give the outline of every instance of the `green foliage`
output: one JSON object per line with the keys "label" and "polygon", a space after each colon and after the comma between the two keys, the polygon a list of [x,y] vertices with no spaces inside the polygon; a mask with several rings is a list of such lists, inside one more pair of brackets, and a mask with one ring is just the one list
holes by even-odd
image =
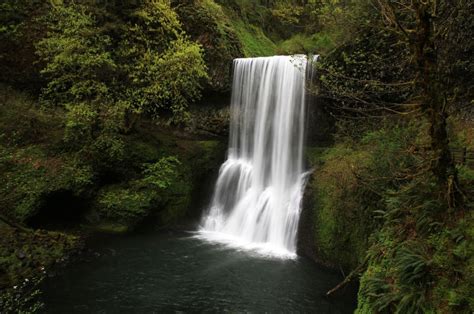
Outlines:
{"label": "green foliage", "polygon": [[166,157],[161,159],[155,163],[146,165],[143,173],[144,177],[142,180],[143,183],[150,185],[157,188],[164,189],[168,188],[173,182],[176,178],[177,172],[177,168],[181,164],[176,157]]}
{"label": "green foliage", "polygon": [[58,151],[63,133],[61,129],[64,120],[61,116],[61,112],[54,112],[50,110],[39,111],[30,98],[24,95],[5,88],[0,88],[6,102],[0,108],[0,161],[0,180],[5,183],[0,186],[0,211],[7,216],[21,220],[26,220],[36,215],[44,203],[47,196],[58,191],[70,191],[77,196],[81,195],[93,186],[95,173],[90,165],[73,154],[67,154]]}
{"label": "green foliage", "polygon": [[[387,119],[377,125],[377,130],[366,130],[355,138],[347,135],[337,137],[338,143],[334,147],[310,151],[310,159],[316,170],[310,185],[314,197],[315,243],[319,257],[333,265],[338,265],[354,269],[367,258],[368,266],[360,281],[357,313],[470,313],[474,301],[468,291],[472,291],[473,252],[471,243],[474,219],[469,210],[470,202],[465,205],[466,209],[459,215],[449,214],[446,209],[448,204],[428,167],[427,154],[421,149],[430,142],[426,124],[421,121],[416,122],[392,121]],[[464,169],[463,189],[472,190],[472,183],[469,179],[469,170]]]}
{"label": "green foliage", "polygon": [[206,0],[204,1],[195,1],[184,3],[176,0],[175,9],[183,24],[183,28],[190,37],[198,42],[202,45],[204,52],[204,58],[206,63],[209,76],[208,85],[212,90],[230,90],[232,65],[232,60],[243,55],[241,44],[237,35],[231,24],[231,18],[224,12],[223,8],[212,0]]}
{"label": "green foliage", "polygon": [[[424,292],[424,288],[417,285],[407,285],[402,287],[403,292],[395,290],[396,288],[389,282],[393,279],[390,273],[385,272],[385,270],[370,266],[366,273],[368,278],[363,277],[361,281],[361,289],[359,293],[363,293],[372,297],[370,305],[366,304],[363,300],[359,299],[360,304],[356,313],[375,313],[422,313],[433,312],[426,308],[426,304],[427,300]],[[424,261],[418,258],[418,256],[410,253],[405,253],[404,258],[411,259],[413,264],[408,263],[403,267],[414,268],[418,267],[422,268],[425,267]],[[398,306],[390,306],[396,304]]]}
{"label": "green foliage", "polygon": [[366,133],[360,141],[354,142],[347,140],[327,149],[322,154],[319,150],[309,156],[317,170],[311,183],[311,187],[314,191],[314,207],[316,229],[315,242],[320,255],[334,264],[339,264],[346,268],[355,268],[364,260],[369,244],[368,238],[380,225],[379,215],[386,207],[384,196],[385,191],[399,187],[400,182],[395,179],[400,170],[415,163],[410,155],[400,153],[409,148],[416,140],[419,135],[415,126],[394,125],[388,121],[379,130]]}
{"label": "green foliage", "polygon": [[123,164],[126,158],[125,153],[125,144],[122,138],[114,133],[110,132],[100,134],[90,146],[86,150],[90,155],[90,162],[96,170],[105,169],[109,169],[119,167]]}
{"label": "green foliage", "polygon": [[6,289],[0,296],[0,307],[3,313],[18,313],[25,314],[38,313],[44,306],[44,304],[38,300],[41,296],[41,292],[39,288],[41,281],[40,279],[33,279],[31,283],[30,280],[24,281],[17,285],[12,289]]}
{"label": "green foliage", "polygon": [[370,25],[363,25],[360,32],[354,39],[337,48],[327,57],[316,64],[316,70],[319,75],[318,96],[325,100],[326,107],[332,114],[341,118],[352,117],[379,117],[400,112],[410,108],[403,108],[399,105],[408,100],[413,91],[413,85],[407,83],[413,72],[411,67],[400,60],[406,60],[410,51],[407,45],[399,42],[396,36],[389,32],[375,28]]}
{"label": "green foliage", "polygon": [[180,163],[176,157],[163,157],[157,162],[150,164],[145,164],[140,179],[130,181],[125,185],[115,185],[106,187],[100,191],[95,206],[97,210],[95,214],[98,218],[91,215],[92,219],[103,221],[116,222],[132,227],[137,223],[150,214],[150,211],[160,205],[164,196],[167,195],[166,190],[173,187],[178,178],[178,167]]}
{"label": "green foliage", "polygon": [[[316,159],[317,170],[311,183],[311,188],[315,191],[314,198],[314,215],[316,230],[315,241],[319,256],[330,263],[339,265],[346,269],[355,268],[364,259],[367,248],[368,237],[374,225],[372,207],[369,203],[361,205],[361,201],[368,192],[362,187],[358,183],[355,173],[371,164],[371,158],[369,154],[346,147],[341,145],[328,149],[323,154],[316,152],[320,157]],[[353,221],[360,221],[356,226]]]}
{"label": "green foliage", "polygon": [[362,277],[359,295],[359,307],[358,312],[363,313],[369,312],[424,313],[429,312],[452,313],[469,313],[472,308],[473,300],[468,291],[472,291],[472,251],[466,246],[471,236],[472,222],[472,214],[469,218],[456,221],[455,228],[438,221],[428,223],[435,229],[421,236],[415,233],[418,227],[414,227],[409,224],[410,218],[398,223],[393,219],[382,229],[376,233],[372,246],[369,252],[369,267]]}
{"label": "green foliage", "polygon": [[288,55],[305,53],[303,54],[317,54],[322,50],[321,47],[326,44],[323,39],[316,34],[311,36],[304,34],[297,34],[279,44],[277,49],[278,53]]}
{"label": "green foliage", "polygon": [[1,25],[0,28],[0,38],[2,41],[11,40],[15,40],[18,34],[20,26],[23,21],[21,16],[18,11],[18,8],[13,1],[4,1],[0,6],[0,12],[3,12],[0,16]]}
{"label": "green foliage", "polygon": [[14,151],[3,148],[0,156],[1,180],[6,183],[0,187],[0,198],[3,209],[13,209],[12,216],[21,221],[27,220],[36,214],[43,203],[47,195],[57,191],[63,190],[72,191],[78,195],[85,191],[92,183],[93,172],[91,168],[74,159],[65,160],[58,158],[46,156],[40,148],[30,147],[25,149]]}
{"label": "green foliage", "polygon": [[0,142],[9,147],[21,147],[32,144],[44,144],[45,142],[57,144],[61,141],[63,135],[62,126],[64,122],[63,115],[65,114],[59,110],[39,110],[35,102],[31,96],[0,84],[0,97],[2,100],[0,107]]}
{"label": "green foliage", "polygon": [[266,37],[270,38],[275,42],[287,39],[293,35],[299,33],[312,34],[318,29],[318,10],[321,5],[319,0],[300,1],[296,0],[278,0],[274,1],[258,0],[218,0],[217,2],[227,10],[234,20],[240,20],[247,24],[257,27],[262,30]]}
{"label": "green foliage", "polygon": [[0,276],[0,307],[3,313],[35,313],[42,309],[43,304],[40,301],[40,284],[45,275],[46,271],[53,265],[63,262],[66,257],[78,249],[81,244],[77,237],[57,232],[49,232],[42,230],[32,231],[21,231],[2,224],[0,228]]}
{"label": "green foliage", "polygon": [[34,45],[42,36],[44,32],[44,28],[42,23],[36,23],[32,21],[34,16],[40,16],[46,11],[47,5],[47,1],[37,0],[26,1],[10,0],[3,0],[0,4],[0,82],[6,83],[27,89],[37,91],[39,83],[38,68],[36,64],[36,59]]}
{"label": "green foliage", "polygon": [[[172,10],[168,1],[146,1],[138,5],[130,5],[124,14],[114,11],[114,6],[105,11],[93,5],[84,5],[72,3],[58,5],[51,8],[50,13],[43,18],[48,28],[48,35],[37,43],[37,53],[44,65],[41,72],[49,82],[42,95],[45,104],[63,107],[67,110],[65,140],[72,148],[90,150],[107,147],[108,159],[113,162],[117,156],[124,155],[119,151],[122,145],[118,133],[131,131],[139,116],[146,116],[170,115],[171,122],[182,122],[186,120],[188,103],[200,98],[201,82],[207,76],[200,46],[188,40],[182,29],[181,24],[176,13]],[[121,32],[116,32],[108,23],[118,23]]]}
{"label": "green foliage", "polygon": [[176,122],[185,121],[188,102],[196,100],[200,97],[200,81],[207,78],[206,68],[199,45],[188,40],[183,31],[177,15],[166,1],[147,1],[133,12],[127,26],[124,37],[119,44],[118,58],[122,60],[121,69],[129,78],[129,86],[125,89],[122,101],[127,102],[131,111],[135,113],[146,112],[153,115],[157,115],[165,109],[170,110]]}
{"label": "green foliage", "polygon": [[97,205],[99,208],[100,219],[103,219],[126,224],[130,226],[147,216],[151,202],[155,196],[148,191],[142,191],[130,190],[129,188],[117,186],[111,186],[100,192],[97,198]]}
{"label": "green foliage", "polygon": [[111,229],[125,231],[131,230],[143,218],[149,216],[159,216],[158,224],[171,224],[188,214],[195,182],[217,168],[222,159],[216,157],[217,152],[224,152],[225,148],[218,145],[213,141],[198,141],[184,140],[168,134],[152,123],[142,122],[134,133],[126,135],[106,130],[97,135],[93,141],[77,151],[72,151],[62,142],[63,134],[64,116],[62,108],[40,108],[29,96],[1,86],[0,95],[5,101],[0,108],[0,180],[6,183],[0,186],[0,213],[13,220],[26,221],[33,221],[49,203],[51,196],[63,191],[84,202],[95,204],[87,218],[93,224],[100,224],[100,230]]}
{"label": "green foliage", "polygon": [[112,77],[108,74],[114,70],[115,64],[110,53],[111,37],[100,32],[98,23],[86,6],[73,4],[54,6],[50,15],[48,17],[49,35],[37,44],[38,54],[45,64],[45,68],[41,71],[49,80],[48,85],[44,92],[44,98],[50,101],[55,105],[89,105],[105,101],[109,95],[109,81]]}
{"label": "green foliage", "polygon": [[474,170],[465,165],[459,165],[458,167],[457,165],[458,174],[460,181],[464,183],[465,186],[468,186],[473,184],[474,182]]}
{"label": "green foliage", "polygon": [[112,43],[111,37],[99,30],[98,20],[89,12],[88,7],[81,5],[71,4],[54,6],[46,17],[49,30],[48,35],[37,44],[37,52],[45,66],[41,72],[48,80],[47,86],[43,91],[42,97],[45,103],[63,107],[67,110],[66,121],[65,141],[76,147],[81,147],[93,141],[100,120],[106,120],[107,107],[111,105],[111,95],[110,86],[116,66],[110,51]]}
{"label": "green foliage", "polygon": [[290,4],[278,3],[276,7],[271,10],[272,15],[273,19],[278,21],[284,26],[289,27],[293,25],[298,24],[301,16],[303,12],[303,7],[295,7]]}
{"label": "green foliage", "polygon": [[[163,107],[167,105],[173,114],[175,122],[181,122],[187,119],[187,108],[188,102],[197,100],[200,96],[200,86],[197,82],[201,79],[207,77],[203,60],[201,58],[201,50],[199,46],[194,44],[190,46],[185,40],[179,40],[174,42],[169,50],[158,59],[154,59],[149,66],[149,70],[155,83],[150,82],[150,86],[145,90],[146,98],[154,99],[155,105],[151,110],[156,114],[161,107],[156,105],[157,100]],[[160,80],[157,80],[158,76]]]}
{"label": "green foliage", "polygon": [[[374,21],[369,21],[369,16],[374,14],[374,8],[370,1],[362,0],[350,0],[346,1],[336,0],[322,0],[319,4],[315,4],[312,6],[313,14],[317,16],[317,21],[319,25],[319,33],[326,35],[330,42],[330,47],[338,47],[344,45],[345,43],[353,41],[358,34],[359,29],[368,26]],[[323,51],[327,54],[330,50]]]}
{"label": "green foliage", "polygon": [[246,57],[270,56],[275,54],[276,45],[267,37],[259,27],[253,25],[249,25],[244,22],[245,21],[237,20],[233,21],[233,25],[239,39],[241,41],[245,56]]}

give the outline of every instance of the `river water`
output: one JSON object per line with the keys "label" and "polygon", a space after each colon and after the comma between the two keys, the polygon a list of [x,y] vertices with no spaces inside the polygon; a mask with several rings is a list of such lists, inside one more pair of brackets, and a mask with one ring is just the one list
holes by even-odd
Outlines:
{"label": "river water", "polygon": [[341,275],[320,267],[305,258],[287,259],[266,257],[258,254],[200,240],[191,233],[175,232],[166,233],[146,233],[123,236],[102,236],[94,238],[88,246],[94,252],[90,258],[73,263],[52,277],[47,278],[43,285],[43,300],[45,304],[44,313],[148,313],[205,312],[209,313],[236,312],[259,312],[352,313],[356,305],[356,293],[350,289],[341,296],[328,299],[323,296],[325,292],[336,285],[341,279]]}

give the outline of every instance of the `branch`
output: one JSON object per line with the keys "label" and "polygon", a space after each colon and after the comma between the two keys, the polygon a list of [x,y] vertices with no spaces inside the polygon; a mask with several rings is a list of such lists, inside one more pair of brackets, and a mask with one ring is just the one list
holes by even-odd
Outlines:
{"label": "branch", "polygon": [[25,227],[13,221],[12,221],[3,215],[0,214],[0,221],[2,221],[8,225],[12,227],[21,231],[30,233],[33,232],[32,230]]}
{"label": "branch", "polygon": [[362,264],[361,264],[346,277],[345,279],[332,289],[327,292],[325,296],[330,296],[353,280],[357,275],[364,271],[368,260],[368,256],[367,255]]}
{"label": "branch", "polygon": [[[413,30],[408,30],[403,27],[400,22],[395,13],[395,11],[391,4],[387,1],[379,0],[377,0],[381,10],[381,13],[385,19],[385,20],[389,22],[389,24],[395,25],[395,28],[397,28],[404,34],[407,39],[411,39],[409,33],[413,33],[415,31]],[[402,5],[407,9],[412,11],[412,8],[407,6]],[[401,4],[400,2],[399,5]]]}

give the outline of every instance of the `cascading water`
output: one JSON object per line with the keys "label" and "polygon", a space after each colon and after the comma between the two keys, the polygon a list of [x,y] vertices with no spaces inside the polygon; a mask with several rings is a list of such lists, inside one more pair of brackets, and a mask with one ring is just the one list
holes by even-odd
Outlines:
{"label": "cascading water", "polygon": [[274,57],[239,59],[234,60],[234,73],[231,106],[231,125],[228,158],[221,167],[210,207],[203,218],[199,235],[208,240],[222,242],[240,247],[259,250],[267,254],[296,257],[296,236],[300,212],[300,207],[305,179],[303,164],[303,146],[305,118],[305,77],[307,60],[305,56],[276,56]]}

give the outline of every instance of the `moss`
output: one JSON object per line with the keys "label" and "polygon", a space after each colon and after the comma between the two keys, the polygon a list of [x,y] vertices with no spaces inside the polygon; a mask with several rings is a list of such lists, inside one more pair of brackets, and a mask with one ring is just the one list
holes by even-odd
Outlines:
{"label": "moss", "polygon": [[313,54],[318,53],[322,50],[321,46],[326,44],[323,39],[316,35],[300,34],[296,34],[290,38],[278,44],[277,50],[279,54],[289,54],[287,55],[296,54]]}
{"label": "moss", "polygon": [[0,143],[11,146],[20,146],[22,147],[33,144],[43,147],[56,145],[61,141],[63,134],[62,126],[64,121],[64,113],[61,109],[53,110],[46,108],[39,110],[37,101],[31,96],[25,93],[20,92],[8,86],[0,84],[0,98],[3,102],[0,106]]}
{"label": "moss", "polygon": [[193,210],[192,206],[198,206],[195,203],[195,191],[199,191],[208,177],[218,169],[223,159],[226,146],[222,142],[214,140],[208,140],[204,141],[184,141],[179,143],[178,146],[182,150],[182,165],[177,180],[172,184],[168,190],[161,195],[163,205],[159,213],[160,224],[167,225],[179,222],[183,218],[189,215]]}
{"label": "moss", "polygon": [[36,313],[43,305],[39,297],[40,293],[39,286],[47,271],[55,265],[63,263],[68,260],[69,256],[80,249],[82,246],[82,242],[79,237],[62,233],[39,230],[29,232],[25,231],[21,231],[0,223],[0,307],[4,313]]}
{"label": "moss", "polygon": [[[471,293],[474,287],[473,269],[474,265],[472,238],[474,234],[472,207],[468,196],[455,212],[449,212],[446,200],[429,171],[421,172],[415,178],[402,176],[420,168],[420,159],[413,156],[408,149],[414,146],[425,147],[429,141],[424,123],[410,123],[405,125],[379,126],[379,130],[365,132],[359,140],[343,141],[330,148],[311,148],[307,149],[308,161],[316,169],[306,189],[313,202],[306,203],[312,206],[314,230],[313,241],[317,259],[333,266],[353,269],[364,261],[368,266],[361,276],[357,313],[472,313],[474,301]],[[473,189],[469,166],[460,166],[460,185],[465,192]]]}
{"label": "moss", "polygon": [[61,110],[53,111],[46,109],[40,111],[34,101],[29,96],[0,85],[0,92],[5,100],[5,105],[0,107],[0,181],[6,182],[0,186],[0,212],[19,221],[26,221],[36,215],[48,196],[60,191],[71,191],[74,195],[78,196],[90,189],[93,184],[94,173],[92,167],[72,153],[65,152],[61,147],[63,132],[61,131],[63,120],[61,116]]}
{"label": "moss", "polygon": [[308,161],[310,166],[313,167],[317,167],[321,166],[324,162],[324,158],[329,148],[330,147],[316,147],[312,146],[314,147],[307,147],[305,148],[306,156],[305,156]]}
{"label": "moss", "polygon": [[122,234],[127,233],[131,231],[130,226],[129,226],[125,224],[121,224],[113,222],[102,222],[94,226],[94,230],[103,233],[118,234]]}
{"label": "moss", "polygon": [[[314,206],[313,210],[315,230],[314,241],[319,259],[330,265],[351,269],[356,268],[364,258],[367,247],[367,241],[370,234],[370,228],[363,213],[368,209],[362,207],[357,203],[358,199],[352,196],[358,191],[357,181],[354,175],[355,167],[362,168],[371,161],[367,153],[355,151],[339,146],[327,149],[315,148],[308,150],[308,159],[316,170],[309,184]],[[361,224],[368,228],[360,228]]]}
{"label": "moss", "polygon": [[43,275],[43,270],[60,261],[69,253],[77,249],[80,244],[79,238],[75,236],[57,232],[50,232],[39,230],[29,232],[25,232],[14,229],[4,225],[0,225],[0,288],[12,287],[18,284],[25,279]]}
{"label": "moss", "polygon": [[[0,107],[0,171],[0,181],[7,183],[0,186],[0,213],[21,222],[32,222],[44,211],[51,215],[56,215],[55,211],[48,211],[49,201],[61,193],[76,198],[85,204],[93,204],[89,210],[80,209],[74,219],[86,218],[97,229],[117,232],[132,231],[144,218],[154,216],[158,218],[158,224],[167,225],[176,223],[190,213],[196,193],[201,187],[203,180],[219,168],[226,148],[222,141],[195,138],[176,129],[158,127],[153,121],[142,121],[131,134],[119,135],[123,153],[112,160],[98,156],[105,150],[101,146],[94,150],[72,151],[62,145],[62,134],[49,138],[45,135],[44,140],[33,144],[23,139],[24,135],[41,134],[43,128],[51,133],[62,125],[53,126],[56,120],[47,121],[40,110],[34,108],[32,100],[23,94],[0,88],[0,92],[4,90],[8,106]],[[38,123],[14,124],[14,114],[25,114]],[[176,159],[180,166],[172,163]],[[17,144],[16,139],[20,139],[21,145]],[[53,220],[58,217],[46,217]],[[87,217],[83,217],[85,211]]]}
{"label": "moss", "polygon": [[157,210],[158,211],[159,225],[166,226],[179,222],[179,220],[185,217],[191,205],[191,198],[193,187],[192,169],[189,164],[188,160],[184,159],[181,163],[177,171],[175,179],[173,180],[168,188],[159,193],[159,204]]}
{"label": "moss", "polygon": [[140,137],[137,137],[127,143],[127,151],[128,159],[131,161],[147,162],[151,162],[160,158],[159,144],[152,142],[147,142]]}
{"label": "moss", "polygon": [[[352,268],[367,258],[367,268],[361,277],[357,313],[471,313],[474,302],[470,292],[473,288],[473,216],[470,210],[472,204],[468,202],[458,207],[456,213],[448,212],[448,205],[430,172],[423,172],[412,178],[401,177],[401,174],[411,173],[421,165],[406,148],[415,145],[426,146],[427,140],[424,125],[396,126],[366,133],[359,142],[339,144],[312,158],[320,163],[313,188],[318,204],[315,209],[316,223],[315,241],[322,258],[339,263],[343,260]],[[472,183],[466,175],[459,183],[465,188],[470,189]]]}
{"label": "moss", "polygon": [[246,57],[273,56],[276,52],[276,46],[273,41],[268,38],[264,33],[262,29],[254,25],[248,24],[241,20],[234,20],[232,24],[242,44],[245,56]]}
{"label": "moss", "polygon": [[[179,222],[188,215],[193,206],[194,191],[199,188],[203,180],[219,167],[225,151],[225,145],[218,140],[199,140],[178,137],[162,130],[150,129],[144,126],[130,141],[130,147],[137,148],[148,154],[144,156],[135,156],[136,150],[130,161],[129,167],[135,168],[135,172],[127,181],[123,180],[119,183],[105,185],[99,190],[87,215],[87,220],[93,225],[96,230],[115,233],[120,233],[133,231],[137,225],[146,218],[155,217],[159,226],[169,226]],[[160,160],[167,159],[170,155],[180,163],[171,169],[156,169],[158,177],[150,177],[151,173],[147,169],[146,165],[152,165]],[[164,171],[172,170],[173,174]],[[161,182],[164,178],[168,182]]]}
{"label": "moss", "polygon": [[93,175],[92,169],[74,158],[49,156],[44,147],[34,146],[29,146],[25,148],[15,149],[3,147],[0,160],[0,167],[2,170],[0,176],[1,180],[7,183],[0,187],[0,203],[5,213],[21,221],[25,221],[36,215],[48,196],[58,191],[73,191],[73,194],[79,195],[91,186]]}

